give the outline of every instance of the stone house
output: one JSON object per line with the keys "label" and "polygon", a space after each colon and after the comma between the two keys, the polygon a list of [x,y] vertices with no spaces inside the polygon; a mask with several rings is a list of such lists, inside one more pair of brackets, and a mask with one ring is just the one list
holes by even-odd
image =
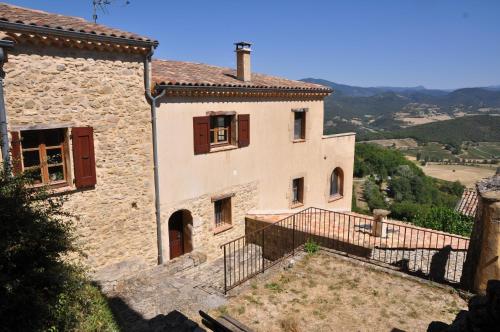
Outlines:
{"label": "stone house", "polygon": [[4,96],[14,172],[32,171],[37,185],[47,184],[56,192],[68,193],[67,208],[77,216],[77,227],[91,267],[98,268],[128,259],[151,265],[155,264],[157,256],[154,199],[153,163],[150,107],[144,94],[145,62],[157,42],[148,38],[88,22],[80,18],[64,16],[0,3],[0,40],[13,42],[12,46],[5,49],[8,58],[4,60]]}
{"label": "stone house", "polygon": [[77,229],[88,256],[88,264],[98,270],[120,266],[124,260],[137,267],[160,263],[193,250],[204,252],[211,259],[220,255],[220,244],[244,234],[246,213],[277,214],[313,206],[348,212],[351,206],[354,147],[354,133],[323,136],[323,99],[332,92],[323,86],[252,73],[250,65],[250,44],[237,43],[237,70],[187,62],[150,60],[157,42],[148,38],[70,17],[0,3],[0,63],[5,74],[0,102],[5,100],[6,119],[0,119],[3,139],[2,152],[4,162],[11,158],[14,172],[32,172],[37,185],[48,185],[55,193],[67,193],[66,207],[77,216]]}
{"label": "stone house", "polygon": [[355,134],[351,133],[325,136],[323,132],[324,98],[332,92],[324,86],[274,77],[251,72],[250,61],[251,52],[249,43],[236,43],[236,70],[195,63],[174,61],[152,60],[152,74],[157,93],[161,92],[165,95],[159,99],[157,116],[159,153],[158,160],[162,227],[161,236],[164,261],[194,250],[202,250],[210,260],[221,255],[220,245],[245,233],[245,216],[249,213],[275,214],[299,210],[311,206],[341,211],[350,211],[351,203]]}

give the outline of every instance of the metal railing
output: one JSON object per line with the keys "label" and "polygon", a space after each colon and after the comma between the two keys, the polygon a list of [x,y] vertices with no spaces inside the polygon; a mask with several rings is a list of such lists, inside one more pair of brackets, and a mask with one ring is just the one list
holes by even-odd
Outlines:
{"label": "metal railing", "polygon": [[[397,221],[387,221],[377,222],[372,217],[349,213],[336,212],[311,207],[270,224],[266,221],[250,220],[246,234],[221,246],[224,256],[224,291],[226,292],[268,269],[282,260],[295,254],[308,240],[319,245],[349,254],[362,257],[374,262],[389,264],[405,272],[437,281],[455,285],[459,283],[469,244],[469,238],[428,229]],[[253,227],[257,230],[247,231]]]}

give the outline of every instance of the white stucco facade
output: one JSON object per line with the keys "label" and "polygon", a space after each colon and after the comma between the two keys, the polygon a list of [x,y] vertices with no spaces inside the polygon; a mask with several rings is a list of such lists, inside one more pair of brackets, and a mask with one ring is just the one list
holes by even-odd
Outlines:
{"label": "white stucco facade", "polygon": [[[159,155],[160,192],[163,226],[164,257],[168,260],[168,218],[174,212],[180,209],[190,210],[193,218],[193,249],[207,251],[209,257],[217,255],[219,245],[226,241],[242,235],[244,231],[244,215],[249,212],[271,213],[302,209],[311,206],[341,211],[349,211],[351,207],[353,166],[355,135],[350,133],[328,136],[323,136],[323,113],[324,104],[322,99],[296,101],[283,98],[279,100],[231,99],[208,99],[189,97],[168,97],[162,99],[158,106],[157,118]],[[204,154],[194,154],[193,144],[193,117],[204,116],[211,112],[232,112],[250,115],[250,145],[242,148],[227,147]],[[240,203],[232,209],[232,228],[218,234],[215,228],[211,198],[223,194],[232,194],[234,202]],[[293,109],[307,109],[305,141],[293,141]],[[342,196],[330,197],[330,176],[336,167],[341,167],[344,175]],[[304,177],[304,193],[303,206],[292,207],[292,179]],[[243,202],[237,198],[247,194]],[[250,196],[247,189],[252,187]]]}

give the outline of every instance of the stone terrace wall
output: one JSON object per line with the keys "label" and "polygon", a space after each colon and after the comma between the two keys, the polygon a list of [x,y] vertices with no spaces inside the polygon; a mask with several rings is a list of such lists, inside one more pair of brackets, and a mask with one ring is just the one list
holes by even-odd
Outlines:
{"label": "stone terrace wall", "polygon": [[10,129],[23,125],[48,125],[61,124],[65,127],[78,126],[92,126],[94,130],[97,182],[95,189],[70,192],[66,208],[78,216],[77,227],[88,256],[88,262],[92,267],[97,268],[128,259],[140,259],[151,265],[155,263],[157,253],[154,211],[154,192],[150,113],[150,108],[144,96],[143,56],[137,55],[18,44],[10,54],[5,67],[6,74],[5,83],[6,107]]}

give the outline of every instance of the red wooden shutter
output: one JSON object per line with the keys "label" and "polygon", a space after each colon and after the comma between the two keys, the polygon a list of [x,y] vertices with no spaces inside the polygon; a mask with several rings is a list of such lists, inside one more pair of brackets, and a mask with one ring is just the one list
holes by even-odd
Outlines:
{"label": "red wooden shutter", "polygon": [[18,175],[22,173],[22,163],[21,156],[22,152],[21,149],[21,145],[20,132],[16,131],[11,131],[11,148],[12,166],[12,170],[14,175]]}
{"label": "red wooden shutter", "polygon": [[95,157],[93,139],[93,127],[74,127],[72,130],[72,138],[73,156],[75,179],[75,186],[78,188],[84,188],[93,187],[96,183],[96,174]]}
{"label": "red wooden shutter", "polygon": [[210,150],[210,129],[209,116],[204,116],[200,117],[193,117],[193,122],[194,144],[194,154],[199,154],[208,153]]}
{"label": "red wooden shutter", "polygon": [[241,147],[245,147],[249,145],[250,143],[250,121],[249,114],[241,114],[239,115],[238,116],[238,146]]}

